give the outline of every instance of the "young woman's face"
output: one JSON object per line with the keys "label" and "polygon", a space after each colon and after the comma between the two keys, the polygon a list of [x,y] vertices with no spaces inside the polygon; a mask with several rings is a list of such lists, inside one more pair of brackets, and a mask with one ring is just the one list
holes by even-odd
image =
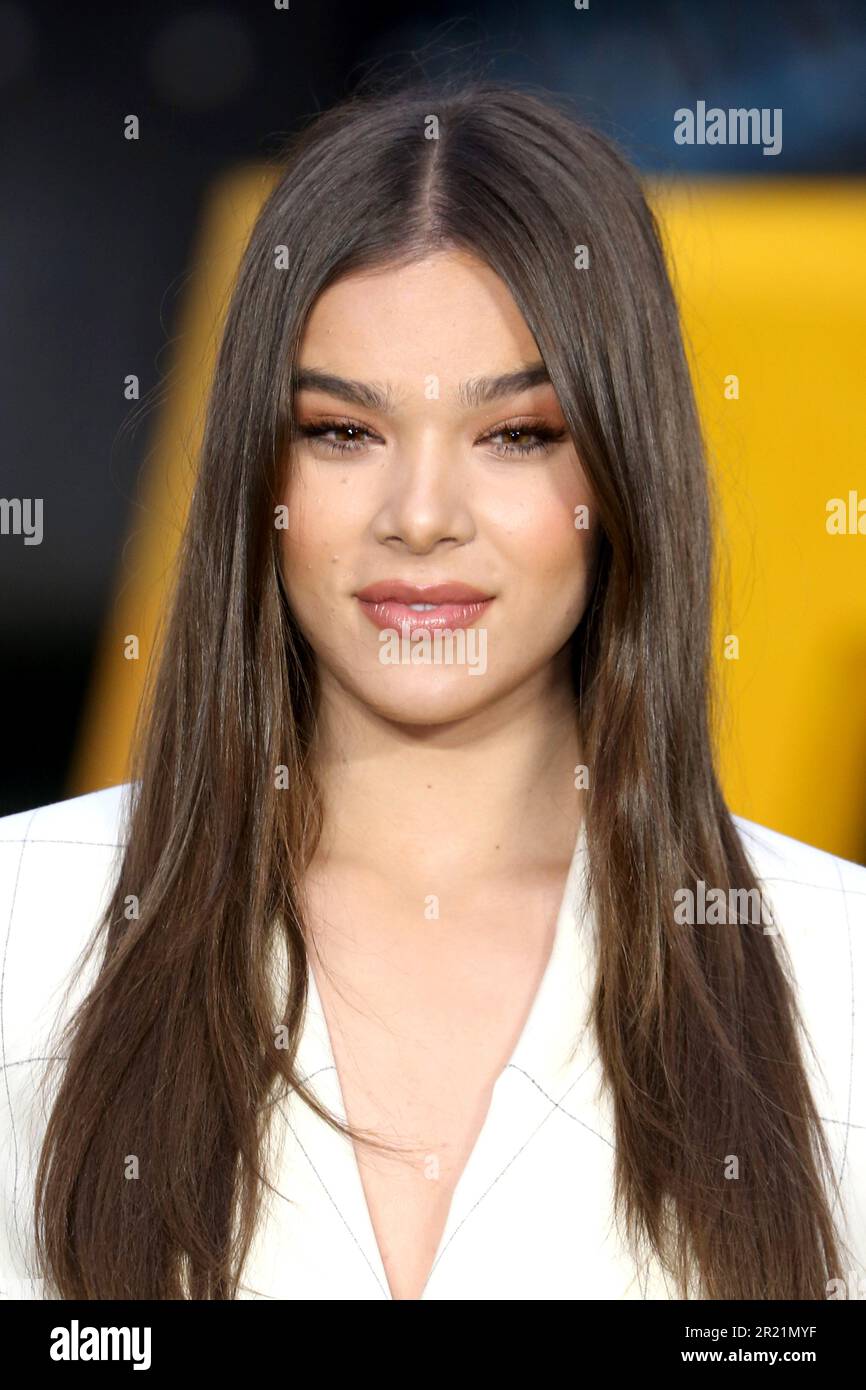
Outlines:
{"label": "young woman's face", "polygon": [[[334,685],[386,718],[415,725],[453,721],[520,690],[541,696],[567,668],[562,651],[581,619],[588,596],[597,536],[592,497],[553,388],[545,379],[500,380],[542,365],[537,345],[503,281],[488,266],[465,253],[447,252],[399,269],[347,276],[322,293],[309,317],[297,365],[301,381],[295,400],[298,434],[283,500],[282,571],[290,605],[317,658],[324,691]],[[433,603],[425,612],[408,606]]]}

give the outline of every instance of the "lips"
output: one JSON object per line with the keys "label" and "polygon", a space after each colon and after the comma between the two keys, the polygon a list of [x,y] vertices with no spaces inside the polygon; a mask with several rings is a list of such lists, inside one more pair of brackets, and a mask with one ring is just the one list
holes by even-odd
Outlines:
{"label": "lips", "polygon": [[[364,613],[377,628],[402,630],[406,624],[410,631],[465,628],[471,626],[493,602],[493,597],[468,584],[455,582],[426,585],[415,585],[396,580],[385,580],[370,585],[358,591],[356,597]],[[411,605],[433,605],[419,609]]]}

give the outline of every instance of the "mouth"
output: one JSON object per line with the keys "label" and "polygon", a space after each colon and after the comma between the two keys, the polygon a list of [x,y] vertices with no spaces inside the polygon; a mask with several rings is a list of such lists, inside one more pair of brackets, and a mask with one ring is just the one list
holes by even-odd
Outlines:
{"label": "mouth", "polygon": [[366,617],[380,630],[393,629],[402,632],[407,625],[410,632],[418,629],[430,631],[470,627],[489,607],[494,598],[470,585],[454,582],[420,586],[397,581],[380,581],[357,592],[355,596]]}

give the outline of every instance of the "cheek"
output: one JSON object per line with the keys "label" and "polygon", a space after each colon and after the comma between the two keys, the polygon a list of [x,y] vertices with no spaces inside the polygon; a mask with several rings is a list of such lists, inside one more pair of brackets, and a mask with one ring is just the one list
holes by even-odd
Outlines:
{"label": "cheek", "polygon": [[526,590],[539,594],[553,591],[563,597],[578,595],[583,592],[592,569],[596,550],[598,529],[588,489],[584,486],[576,486],[573,480],[568,488],[545,491],[510,514],[499,513],[498,525],[508,565],[525,580]]}
{"label": "cheek", "polygon": [[280,533],[280,550],[282,569],[288,585],[294,577],[315,590],[317,579],[323,579],[331,563],[341,534],[339,509],[333,505],[333,499],[325,496],[323,490],[315,486],[315,480],[296,479],[284,493],[283,501],[287,511],[284,529]]}

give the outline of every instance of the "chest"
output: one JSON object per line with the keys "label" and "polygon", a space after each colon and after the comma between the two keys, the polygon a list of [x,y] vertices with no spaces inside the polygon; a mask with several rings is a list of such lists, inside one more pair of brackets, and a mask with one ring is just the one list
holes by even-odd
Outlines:
{"label": "chest", "polygon": [[307,914],[317,942],[311,961],[326,1021],[346,1117],[354,1128],[369,1132],[393,1147],[387,1150],[356,1141],[354,1151],[373,1230],[394,1299],[415,1299],[421,1295],[445,1227],[454,1191],[484,1125],[494,1085],[521,1035],[550,955],[558,900],[555,891],[533,893],[517,901],[471,905],[457,917],[414,920],[394,905],[376,913],[332,892],[312,899]]}

